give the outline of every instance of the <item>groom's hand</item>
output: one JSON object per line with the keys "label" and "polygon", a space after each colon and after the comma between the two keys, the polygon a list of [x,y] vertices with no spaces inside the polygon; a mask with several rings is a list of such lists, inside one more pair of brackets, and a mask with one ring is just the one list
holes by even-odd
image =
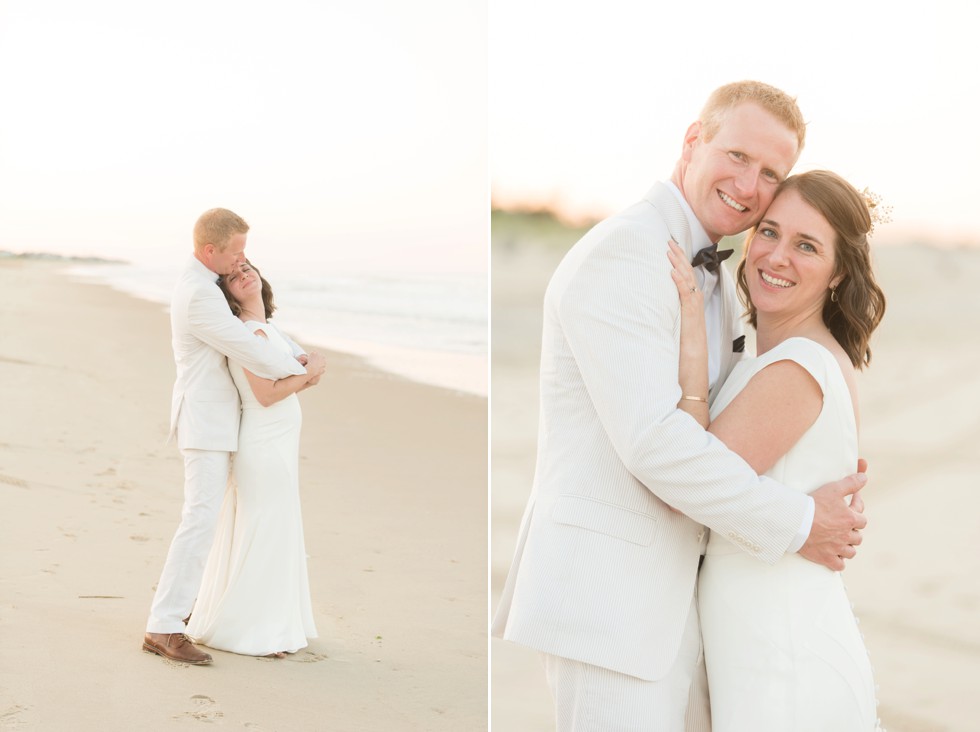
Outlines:
{"label": "groom's hand", "polygon": [[[815,511],[812,529],[808,538],[798,552],[805,558],[835,571],[842,571],[845,567],[845,560],[856,556],[856,548],[862,541],[861,531],[867,524],[867,519],[863,514],[864,504],[858,492],[867,484],[867,463],[863,459],[858,462],[858,472],[843,479],[823,486],[811,494],[815,502]],[[851,496],[850,506],[846,499]]]}
{"label": "groom's hand", "polygon": [[308,362],[305,364],[308,376],[307,385],[315,385],[319,383],[320,378],[324,372],[326,367],[326,361],[324,356],[316,351],[309,354]]}

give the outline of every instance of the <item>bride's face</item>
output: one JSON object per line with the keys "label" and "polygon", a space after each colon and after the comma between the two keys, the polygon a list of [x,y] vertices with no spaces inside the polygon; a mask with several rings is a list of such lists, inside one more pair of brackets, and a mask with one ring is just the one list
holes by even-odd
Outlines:
{"label": "bride's face", "polygon": [[821,312],[826,298],[841,278],[834,276],[836,232],[822,214],[805,202],[796,190],[790,189],[778,195],[763,216],[751,241],[746,259],[746,278],[749,294],[758,313],[790,317]]}
{"label": "bride's face", "polygon": [[225,277],[225,282],[229,291],[239,304],[243,304],[257,297],[261,298],[261,281],[257,273],[247,263],[243,263],[239,268]]}

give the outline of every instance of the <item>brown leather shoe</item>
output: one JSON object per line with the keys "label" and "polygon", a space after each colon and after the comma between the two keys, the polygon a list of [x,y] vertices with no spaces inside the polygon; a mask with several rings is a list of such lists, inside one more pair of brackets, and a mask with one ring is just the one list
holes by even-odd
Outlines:
{"label": "brown leather shoe", "polygon": [[195,665],[206,665],[212,663],[212,656],[198,649],[184,633],[163,634],[153,633],[145,633],[143,645],[143,650],[152,653],[180,662]]}

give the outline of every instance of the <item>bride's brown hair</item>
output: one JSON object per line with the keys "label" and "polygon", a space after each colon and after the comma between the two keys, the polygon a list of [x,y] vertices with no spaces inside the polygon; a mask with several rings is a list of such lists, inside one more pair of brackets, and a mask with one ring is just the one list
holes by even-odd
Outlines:
{"label": "bride's brown hair", "polygon": [[[795,190],[805,202],[819,212],[835,230],[835,269],[831,279],[843,276],[837,287],[827,291],[822,312],[824,322],[856,368],[860,369],[871,362],[870,336],[881,321],[885,310],[885,296],[876,282],[872,268],[868,236],[872,228],[872,219],[867,199],[839,175],[828,171],[816,170],[791,176],[779,184],[773,200],[786,191]],[[737,281],[740,297],[746,305],[748,322],[755,328],[757,321],[757,312],[749,297],[745,272],[747,255],[755,233],[754,229],[749,235],[743,258],[737,269]]]}

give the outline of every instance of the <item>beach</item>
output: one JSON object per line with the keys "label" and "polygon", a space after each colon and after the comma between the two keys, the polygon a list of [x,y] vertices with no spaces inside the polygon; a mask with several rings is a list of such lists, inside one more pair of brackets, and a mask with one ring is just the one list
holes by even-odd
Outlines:
{"label": "beach", "polygon": [[[976,368],[980,352],[973,334],[980,312],[975,286],[980,276],[980,249],[945,249],[915,243],[875,247],[876,271],[889,303],[884,321],[872,340],[872,366],[859,376],[861,395],[861,453],[871,464],[865,498],[870,522],[857,558],[849,563],[844,578],[871,655],[880,702],[879,715],[888,732],[969,732],[977,728],[973,695],[980,672],[980,562],[973,540],[980,528],[980,497],[975,489],[980,475],[980,374]],[[575,233],[551,243],[495,223],[492,246],[491,523],[491,607],[496,608],[534,472],[542,295],[548,279]],[[553,731],[553,712],[542,666],[535,652],[497,639],[490,640],[492,730]]]}
{"label": "beach", "polygon": [[0,730],[168,730],[201,723],[251,730],[479,730],[487,728],[487,400],[482,396],[421,384],[373,368],[358,357],[327,351],[328,369],[319,386],[300,395],[303,412],[300,482],[313,609],[319,635],[307,648],[280,661],[213,651],[214,665],[192,668],[140,651],[150,600],[181,510],[183,465],[175,444],[166,444],[174,369],[168,316],[161,306],[65,274],[58,262],[0,261],[0,485],[5,517],[0,537]]}

